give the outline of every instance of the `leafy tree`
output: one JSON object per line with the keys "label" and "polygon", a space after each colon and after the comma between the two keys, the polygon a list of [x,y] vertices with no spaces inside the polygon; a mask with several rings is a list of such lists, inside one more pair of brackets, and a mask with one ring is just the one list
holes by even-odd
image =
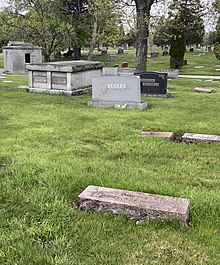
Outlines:
{"label": "leafy tree", "polygon": [[153,40],[153,44],[158,46],[162,46],[166,45],[170,43],[170,34],[169,29],[170,25],[168,20],[163,17],[162,16],[159,20],[158,24],[154,33]]}
{"label": "leafy tree", "polygon": [[219,16],[220,10],[220,2],[217,0],[216,0],[214,4],[214,8],[218,15],[218,18],[216,26],[215,45],[214,43],[214,53],[217,59],[220,59],[220,14]]}
{"label": "leafy tree", "polygon": [[73,29],[74,33],[69,35],[68,42],[69,47],[74,47],[74,55],[75,59],[79,59],[81,55],[81,48],[88,40],[90,36],[90,22],[91,24],[90,18],[88,13],[88,9],[87,0],[61,0],[61,13],[58,14],[62,19],[66,21],[66,24],[70,24]]}
{"label": "leafy tree", "polygon": [[[74,16],[78,12],[78,8],[72,10],[72,13],[67,13],[67,1],[63,1],[59,0],[55,1],[45,0],[9,0],[9,6],[3,10],[4,16],[2,16],[3,25],[15,31],[15,37],[18,36],[20,40],[29,41],[42,47],[43,51],[44,60],[49,62],[51,54],[57,50],[66,48],[72,46],[73,42],[78,43],[83,42],[80,36],[85,36],[81,33],[85,23],[83,19],[84,24],[79,23],[79,18],[77,21]],[[80,1],[75,0],[75,5],[77,8]],[[86,32],[88,32],[87,28]]]}
{"label": "leafy tree", "polygon": [[93,51],[95,47],[97,41],[102,42],[110,43],[111,44],[115,44],[119,38],[120,32],[120,14],[119,5],[120,1],[118,0],[88,0],[88,6],[89,12],[91,16],[91,20],[93,21],[92,34],[89,51],[87,60],[91,60],[92,59]]}
{"label": "leafy tree", "polygon": [[127,42],[128,46],[135,46],[136,40],[136,30],[133,28],[131,28],[129,32],[125,35],[125,41]]}
{"label": "leafy tree", "polygon": [[[187,38],[187,33],[188,35],[190,31],[192,35],[193,30],[191,29],[195,28],[196,23],[193,21],[198,20],[202,23],[200,19],[202,15],[202,5],[200,4],[200,0],[174,0],[170,7],[171,31],[171,38],[170,57],[171,55],[170,62],[170,67],[175,69],[182,68],[183,64],[187,41],[189,42],[189,38]],[[203,29],[202,31],[200,26],[200,31],[197,33],[197,38],[199,34],[204,35]]]}

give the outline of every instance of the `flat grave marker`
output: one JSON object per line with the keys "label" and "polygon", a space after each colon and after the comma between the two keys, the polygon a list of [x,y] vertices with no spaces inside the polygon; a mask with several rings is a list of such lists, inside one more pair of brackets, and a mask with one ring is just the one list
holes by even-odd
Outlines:
{"label": "flat grave marker", "polygon": [[213,90],[212,89],[204,88],[197,87],[195,88],[194,89],[195,92],[206,93],[211,93]]}
{"label": "flat grave marker", "polygon": [[78,209],[83,210],[89,210],[101,213],[126,214],[125,215],[130,218],[134,218],[138,220],[160,219],[173,218],[177,218],[184,222],[184,223],[188,223],[189,219],[189,200],[184,198],[179,198],[175,197],[152,194],[115,189],[103,187],[93,186],[89,186],[77,197],[77,205]]}
{"label": "flat grave marker", "polygon": [[175,136],[173,132],[165,132],[149,131],[143,131],[142,133],[141,131],[141,135],[143,138],[148,137],[152,137],[150,136],[156,137],[160,137],[171,141],[174,140]]}
{"label": "flat grave marker", "polygon": [[204,66],[195,66],[196,69],[204,68]]}
{"label": "flat grave marker", "polygon": [[216,135],[197,134],[189,133],[185,133],[182,137],[182,139],[183,141],[188,143],[205,142],[220,142],[220,136]]}

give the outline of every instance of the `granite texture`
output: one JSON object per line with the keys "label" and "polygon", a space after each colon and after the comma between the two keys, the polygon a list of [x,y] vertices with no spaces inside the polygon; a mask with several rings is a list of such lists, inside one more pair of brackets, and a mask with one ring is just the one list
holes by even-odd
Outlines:
{"label": "granite texture", "polygon": [[141,135],[143,138],[148,137],[159,137],[164,138],[168,140],[174,140],[175,138],[175,136],[173,132],[165,132],[149,131],[145,131],[141,132]]}
{"label": "granite texture", "polygon": [[220,136],[216,135],[197,134],[190,133],[186,133],[182,136],[182,140],[189,143],[198,142],[220,142]]}
{"label": "granite texture", "polygon": [[189,201],[188,199],[152,194],[115,189],[95,186],[89,186],[77,197],[77,205],[78,209],[83,210],[88,210],[95,211],[100,213],[105,212],[117,214],[124,214],[130,218],[134,218],[138,220],[159,219],[165,219],[170,217],[179,219],[187,224],[189,220]]}
{"label": "granite texture", "polygon": [[92,84],[92,101],[88,102],[88,106],[103,107],[111,107],[126,108],[126,107],[143,109],[147,107],[147,103],[141,103],[140,86],[140,78],[132,75],[126,76],[110,76],[106,76],[94,77]]}

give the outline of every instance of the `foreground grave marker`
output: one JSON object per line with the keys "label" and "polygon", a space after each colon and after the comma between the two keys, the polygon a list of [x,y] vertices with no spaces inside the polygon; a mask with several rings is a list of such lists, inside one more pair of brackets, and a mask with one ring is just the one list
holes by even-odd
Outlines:
{"label": "foreground grave marker", "polygon": [[189,221],[189,201],[188,199],[144,193],[140,192],[135,192],[123,190],[102,187],[94,186],[89,186],[78,196],[77,203],[78,209],[83,210],[90,210],[98,212],[105,212],[117,214],[124,214],[130,218],[134,218],[138,220],[159,219],[165,219],[169,217],[177,218],[186,223]]}
{"label": "foreground grave marker", "polygon": [[216,135],[197,134],[189,133],[185,133],[182,137],[183,141],[190,143],[197,142],[220,142],[220,136]]}

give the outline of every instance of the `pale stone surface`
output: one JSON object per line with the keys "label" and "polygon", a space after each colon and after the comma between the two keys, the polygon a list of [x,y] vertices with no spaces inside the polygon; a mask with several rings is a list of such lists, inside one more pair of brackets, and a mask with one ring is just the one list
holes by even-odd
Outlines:
{"label": "pale stone surface", "polygon": [[211,93],[212,91],[212,89],[204,88],[197,87],[193,90],[196,92],[205,93]]}
{"label": "pale stone surface", "polygon": [[167,73],[167,78],[170,79],[178,79],[179,77],[179,70],[166,70],[162,72]]}
{"label": "pale stone surface", "polygon": [[188,142],[220,142],[220,136],[216,135],[197,134],[189,133],[185,133],[182,137],[183,141]]}
{"label": "pale stone surface", "polygon": [[173,217],[178,218],[188,224],[189,218],[189,201],[188,199],[166,196],[136,192],[102,187],[94,186],[88,186],[78,197],[77,201],[77,205],[80,210],[90,210],[98,212],[107,212],[117,214],[124,214],[130,218],[134,218],[139,220],[158,219],[164,219],[169,217]]}
{"label": "pale stone surface", "polygon": [[135,76],[121,76],[102,76],[93,78],[92,87],[92,101],[88,102],[88,106],[99,107],[107,107],[126,108],[124,107],[131,108],[138,108],[142,110],[147,107],[147,103],[141,103],[140,84],[140,78]]}
{"label": "pale stone surface", "polygon": [[31,63],[41,63],[42,61],[42,51],[41,47],[35,46],[29,43],[19,42],[9,42],[8,45],[3,47],[4,61],[4,70],[5,72],[14,73],[25,73],[26,71],[26,66]]}
{"label": "pale stone surface", "polygon": [[151,137],[151,136],[155,137],[159,137],[164,138],[168,140],[174,140],[175,136],[173,132],[165,132],[149,131],[143,131],[142,133],[141,131],[141,136],[144,137]]}
{"label": "pale stone surface", "polygon": [[67,95],[74,95],[78,93],[86,90],[92,86],[92,80],[94,76],[100,76],[103,64],[104,63],[99,62],[81,61],[61,61],[59,62],[54,62],[39,64],[32,64],[27,66],[29,78],[29,92],[43,92],[52,93],[58,94],[63,93]]}
{"label": "pale stone surface", "polygon": [[116,67],[104,67],[102,70],[102,75],[109,76],[117,76],[118,74],[118,68]]}

